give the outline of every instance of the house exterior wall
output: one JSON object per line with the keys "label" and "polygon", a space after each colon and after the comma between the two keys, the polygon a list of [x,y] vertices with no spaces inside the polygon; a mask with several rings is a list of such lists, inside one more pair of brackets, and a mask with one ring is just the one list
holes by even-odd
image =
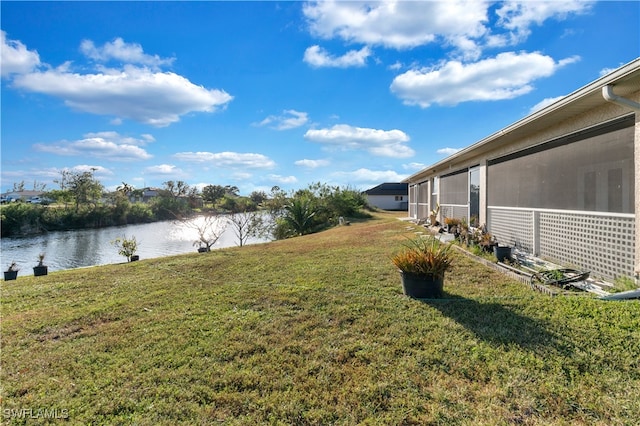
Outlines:
{"label": "house exterior wall", "polygon": [[[630,132],[633,146],[631,164],[626,160],[624,168],[625,177],[632,173],[632,177],[624,182],[628,190],[627,181],[632,182],[631,207],[625,207],[624,212],[591,211],[583,209],[570,210],[554,208],[516,208],[489,205],[491,161],[510,155],[516,155],[526,149],[578,134],[595,126],[614,121],[634,114],[630,109],[603,100],[600,104],[564,120],[540,129],[522,133],[522,137],[500,144],[500,137],[488,148],[468,151],[462,160],[456,156],[420,173],[414,182],[409,178],[410,211],[415,219],[427,219],[429,210],[419,208],[426,204],[430,209],[435,208],[419,189],[421,184],[435,177],[441,177],[477,165],[480,171],[479,224],[486,224],[489,230],[502,242],[517,246],[527,252],[567,265],[592,271],[592,275],[611,280],[621,276],[631,276],[640,273],[640,156],[640,111],[635,111],[633,126]],[[441,188],[436,199],[441,203],[440,222],[446,217],[458,217],[466,215],[464,208],[454,203],[450,205],[442,203],[443,196]],[[625,95],[625,98],[640,102],[640,91]],[[566,167],[584,167],[586,164],[567,164]],[[579,149],[580,142],[575,142],[575,148]]]}
{"label": "house exterior wall", "polygon": [[369,204],[378,208],[385,210],[407,211],[408,207],[408,195],[367,195],[367,199]]}

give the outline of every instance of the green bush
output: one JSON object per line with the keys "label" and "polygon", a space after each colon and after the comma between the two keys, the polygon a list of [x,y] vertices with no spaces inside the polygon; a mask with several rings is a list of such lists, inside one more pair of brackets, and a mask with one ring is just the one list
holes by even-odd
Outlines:
{"label": "green bush", "polygon": [[366,197],[355,189],[335,187],[319,183],[315,183],[304,189],[296,191],[284,204],[284,208],[277,213],[273,235],[277,239],[317,232],[337,224],[340,217],[349,218],[370,216],[364,211],[367,206]]}
{"label": "green bush", "polygon": [[153,221],[155,217],[153,212],[150,206],[146,204],[140,203],[132,203],[127,213],[127,223],[131,224],[136,223],[148,223]]}
{"label": "green bush", "polygon": [[44,207],[32,204],[24,203],[13,203],[2,207],[1,220],[1,236],[6,236],[17,235],[24,232],[34,232],[40,228],[40,217]]}
{"label": "green bush", "polygon": [[162,196],[158,196],[151,203],[151,208],[155,218],[159,220],[174,220],[186,216],[189,211],[188,204],[185,199]]}

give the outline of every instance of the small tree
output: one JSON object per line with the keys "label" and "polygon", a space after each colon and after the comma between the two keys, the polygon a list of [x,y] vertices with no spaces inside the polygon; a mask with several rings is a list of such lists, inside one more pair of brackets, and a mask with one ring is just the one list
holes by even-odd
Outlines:
{"label": "small tree", "polygon": [[138,243],[135,236],[129,238],[125,235],[117,238],[111,242],[118,250],[118,254],[127,258],[127,261],[131,261],[132,256],[134,256],[137,251]]}
{"label": "small tree", "polygon": [[214,204],[225,195],[226,192],[224,187],[219,185],[206,185],[202,190],[202,194],[204,201]]}
{"label": "small tree", "polygon": [[218,215],[212,214],[198,217],[192,220],[180,220],[187,227],[196,230],[198,235],[198,239],[194,241],[193,245],[204,251],[209,252],[211,248],[219,239],[226,229],[226,222],[219,220]]}
{"label": "small tree", "polygon": [[250,237],[257,237],[263,235],[265,227],[263,213],[256,211],[247,211],[231,214],[229,215],[227,219],[230,226],[231,226],[238,241],[239,246],[244,246]]}
{"label": "small tree", "polygon": [[96,169],[92,168],[90,171],[80,172],[73,172],[67,169],[61,171],[61,178],[53,181],[60,185],[60,191],[68,191],[74,197],[76,206],[76,211],[78,211],[80,205],[92,203],[95,205],[96,201],[100,198],[104,189],[103,185],[93,176]]}

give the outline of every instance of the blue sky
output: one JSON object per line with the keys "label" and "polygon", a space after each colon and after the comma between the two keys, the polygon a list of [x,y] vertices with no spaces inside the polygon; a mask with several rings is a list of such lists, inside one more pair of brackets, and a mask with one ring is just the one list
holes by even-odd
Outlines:
{"label": "blue sky", "polygon": [[315,181],[365,190],[380,183],[398,181],[511,124],[540,107],[579,88],[640,55],[640,2],[535,1],[511,2],[451,1],[327,2],[1,2],[2,57],[1,188],[4,193],[23,180],[27,190],[36,182],[55,190],[62,170],[95,170],[95,176],[110,190],[125,182],[137,188],[160,185],[167,180],[182,180],[191,185],[236,185],[244,196],[256,190],[268,191],[276,185],[286,190],[302,188]]}

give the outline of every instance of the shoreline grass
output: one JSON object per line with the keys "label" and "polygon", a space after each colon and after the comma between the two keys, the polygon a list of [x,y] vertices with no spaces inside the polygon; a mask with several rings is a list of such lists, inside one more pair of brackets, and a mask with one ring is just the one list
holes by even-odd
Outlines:
{"label": "shoreline grass", "polygon": [[640,302],[603,302],[588,295],[550,298],[458,253],[445,279],[445,299],[420,301],[403,297],[399,277],[389,258],[413,232],[393,214],[383,213],[373,219],[290,240],[121,264],[57,272],[44,277],[20,277],[18,281],[2,282],[2,419],[5,424],[57,423],[63,420],[24,417],[42,410],[61,410],[69,424],[136,424],[143,425],[238,424],[350,425],[355,424],[418,424],[633,425],[640,407]]}

